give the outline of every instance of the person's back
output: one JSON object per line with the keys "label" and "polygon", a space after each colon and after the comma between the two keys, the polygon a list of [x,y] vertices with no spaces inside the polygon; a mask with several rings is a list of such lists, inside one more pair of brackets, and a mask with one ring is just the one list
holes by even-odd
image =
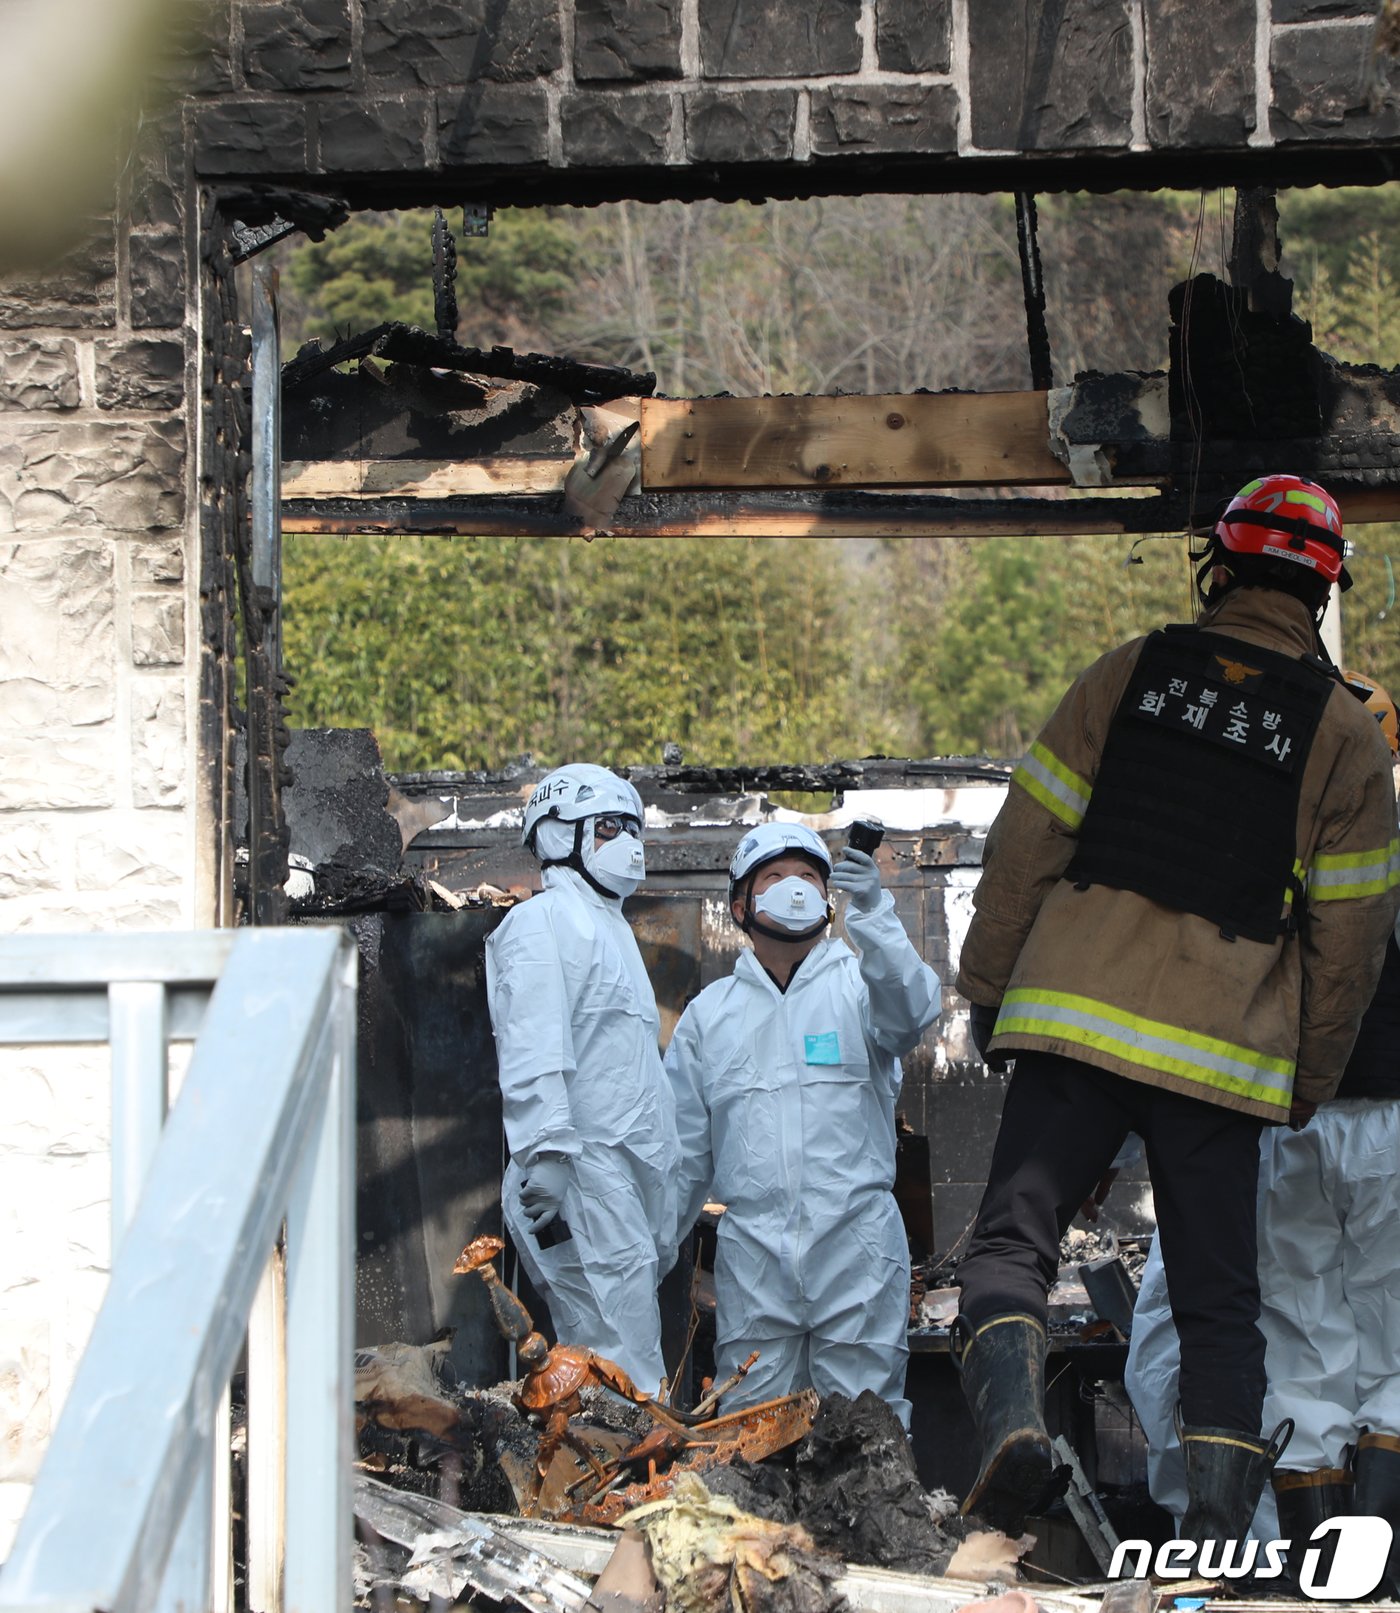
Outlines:
{"label": "person's back", "polygon": [[[1000,1001],[994,1051],[1011,1046],[1060,1054],[1275,1122],[1286,1119],[1293,1095],[1313,1102],[1336,1083],[1374,980],[1374,967],[1357,971],[1353,945],[1332,947],[1327,931],[1349,924],[1351,892],[1387,893],[1390,846],[1373,827],[1390,788],[1374,724],[1354,696],[1320,669],[1303,668],[1299,682],[1316,684],[1317,714],[1305,762],[1271,813],[1287,825],[1286,847],[1257,882],[1272,894],[1268,928],[1247,934],[1249,891],[1207,916],[1168,902],[1199,895],[1202,906],[1240,855],[1236,841],[1256,842],[1266,828],[1225,774],[1200,781],[1183,771],[1175,790],[1160,777],[1143,779],[1160,820],[1116,815],[1105,832],[1135,857],[1134,839],[1154,851],[1143,885],[1161,880],[1157,896],[1100,879],[1080,848],[1093,829],[1103,746],[1150,641],[1144,638],[1109,653],[1082,675],[1034,746],[1074,775],[1075,803],[1054,802],[1066,832],[1035,868],[1045,888],[1029,924],[1015,921],[1000,934],[979,925],[961,959],[961,988],[975,1002]],[[1190,630],[1203,647],[1249,672],[1260,649],[1298,663],[1312,651],[1312,625],[1303,604],[1273,589],[1249,588],[1230,594]],[[1202,690],[1217,694],[1215,724],[1245,705],[1246,689],[1233,698],[1225,668],[1215,689],[1198,681],[1174,696],[1178,672],[1142,680],[1144,698],[1162,694],[1183,730]],[[1013,793],[989,836],[986,861],[996,862],[1003,842],[1019,840],[1042,800]],[[1302,882],[1308,887],[1309,933],[1299,941],[1291,928]],[[1248,708],[1255,732],[1267,742],[1268,700],[1256,698]],[[1309,948],[1311,1000],[1304,1016],[1301,947]]]}
{"label": "person's back", "polygon": [[1075,681],[1022,762],[990,834],[959,974],[979,1048],[995,1064],[1016,1058],[983,1205],[962,1267],[958,1355],[985,1454],[967,1509],[1016,1529],[1050,1476],[1042,1409],[1045,1290],[1055,1271],[1060,1236],[1131,1130],[1144,1139],[1183,1356],[1180,1385],[1190,1499],[1184,1533],[1240,1535],[1277,1449],[1260,1437],[1264,1380],[1254,1228],[1260,1126],[1303,1117],[1334,1090],[1373,986],[1396,903],[1390,871],[1395,799],[1385,749],[1359,704],[1320,663],[1317,629],[1330,581],[1345,580],[1340,514],[1323,489],[1284,475],[1250,483],[1225,511],[1202,557],[1208,608],[1196,627],[1163,632],[1110,651]]}

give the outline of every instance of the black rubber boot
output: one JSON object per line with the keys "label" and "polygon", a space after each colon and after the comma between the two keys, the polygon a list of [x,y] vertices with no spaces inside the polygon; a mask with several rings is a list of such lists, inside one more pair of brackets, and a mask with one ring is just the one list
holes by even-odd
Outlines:
{"label": "black rubber boot", "polygon": [[1011,1536],[1020,1535],[1027,1517],[1048,1493],[1053,1467],[1051,1445],[1043,1417],[1045,1330],[1035,1318],[1020,1313],[991,1317],[974,1330],[960,1321],[954,1342],[954,1358],[962,1375],[962,1386],[979,1438],[981,1467],[975,1483],[960,1510]]}
{"label": "black rubber boot", "polygon": [[1305,1471],[1275,1471],[1272,1481],[1278,1513],[1280,1538],[1292,1541],[1284,1577],[1277,1589],[1293,1596],[1303,1596],[1297,1578],[1306,1544],[1319,1524],[1332,1517],[1348,1515],[1353,1511],[1353,1476],[1348,1470],[1328,1468]]}
{"label": "black rubber boot", "polygon": [[1376,1598],[1392,1599],[1400,1597],[1400,1435],[1367,1431],[1358,1441],[1354,1463],[1355,1483],[1351,1510],[1357,1515],[1382,1517],[1392,1525],[1394,1536],[1383,1580],[1373,1593]]}
{"label": "black rubber boot", "polygon": [[1244,1540],[1264,1487],[1292,1432],[1292,1420],[1285,1420],[1268,1441],[1235,1429],[1185,1426],[1180,1429],[1186,1465],[1188,1504],[1178,1537],[1196,1542]]}

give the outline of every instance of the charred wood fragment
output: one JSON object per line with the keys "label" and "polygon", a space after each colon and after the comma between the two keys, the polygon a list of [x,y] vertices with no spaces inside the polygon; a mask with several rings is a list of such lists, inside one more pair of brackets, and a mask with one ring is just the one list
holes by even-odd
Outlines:
{"label": "charred wood fragment", "polygon": [[309,342],[282,370],[284,391],[294,390],[336,365],[369,356],[430,368],[453,370],[496,379],[528,382],[557,389],[575,402],[599,402],[619,397],[651,395],[657,380],[651,372],[635,372],[616,366],[591,364],[558,356],[514,352],[510,347],[496,346],[489,351],[460,345],[454,339],[396,322],[386,322],[322,349],[318,341]]}
{"label": "charred wood fragment", "polygon": [[348,220],[350,207],[339,198],[278,187],[224,187],[218,198],[228,225],[227,231],[231,262],[237,265],[291,234],[300,231],[316,242]]}

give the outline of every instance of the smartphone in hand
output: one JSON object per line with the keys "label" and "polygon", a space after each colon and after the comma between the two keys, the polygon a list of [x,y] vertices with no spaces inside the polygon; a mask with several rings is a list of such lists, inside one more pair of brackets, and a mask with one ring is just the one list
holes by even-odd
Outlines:
{"label": "smartphone in hand", "polygon": [[553,1219],[533,1234],[539,1248],[551,1248],[571,1240],[573,1236],[572,1231],[561,1215],[556,1215]]}
{"label": "smartphone in hand", "polygon": [[872,856],[884,838],[884,826],[876,820],[856,820],[848,827],[847,844],[854,849]]}

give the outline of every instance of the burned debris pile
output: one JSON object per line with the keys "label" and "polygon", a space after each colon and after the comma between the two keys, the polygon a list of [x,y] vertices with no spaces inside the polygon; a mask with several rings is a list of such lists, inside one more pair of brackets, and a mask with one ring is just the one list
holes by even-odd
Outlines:
{"label": "burned debris pile", "polygon": [[[647,1539],[650,1564],[667,1607],[702,1613],[727,1606],[765,1613],[831,1613],[848,1606],[837,1584],[852,1564],[943,1577],[975,1528],[959,1517],[954,1497],[921,1489],[903,1429],[891,1408],[876,1395],[816,1397],[811,1391],[719,1416],[713,1390],[689,1413],[641,1392],[616,1365],[583,1349],[546,1344],[524,1307],[493,1269],[501,1240],[483,1236],[465,1250],[457,1268],[482,1277],[498,1322],[525,1370],[520,1380],[482,1391],[452,1382],[446,1341],[425,1347],[394,1345],[359,1352],[356,1376],[361,1606],[383,1606],[384,1595],[457,1598],[465,1590],[540,1613],[581,1606],[566,1578],[556,1582],[508,1530],[510,1518],[531,1519],[531,1528],[570,1526],[590,1540],[599,1525],[637,1525]],[[991,1556],[1009,1570],[1016,1548]]]}

